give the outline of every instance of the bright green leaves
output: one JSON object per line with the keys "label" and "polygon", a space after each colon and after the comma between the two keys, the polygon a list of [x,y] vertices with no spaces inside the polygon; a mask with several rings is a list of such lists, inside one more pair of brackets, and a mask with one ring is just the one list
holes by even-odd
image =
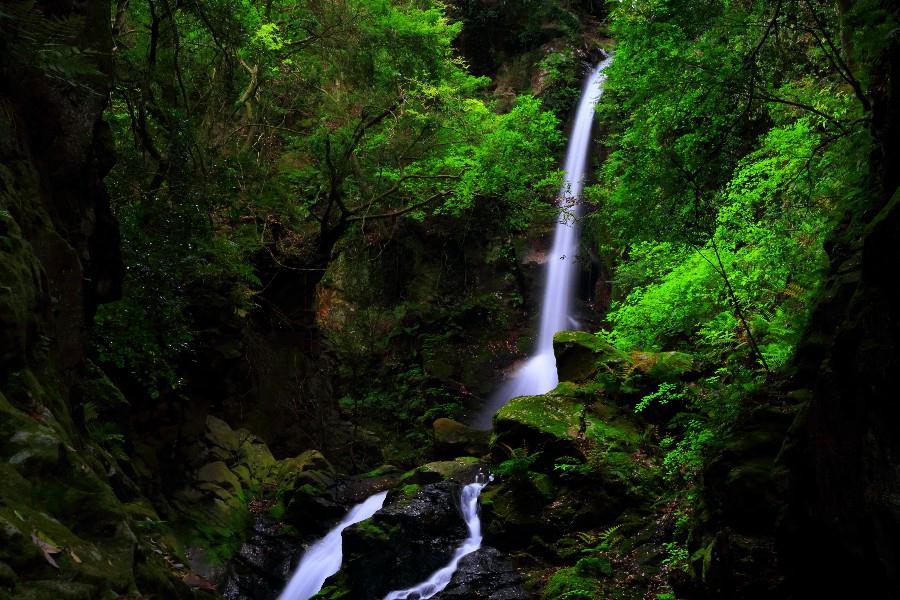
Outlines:
{"label": "bright green leaves", "polygon": [[266,23],[261,25],[254,35],[253,42],[260,45],[267,50],[280,50],[284,45],[284,41],[279,33],[279,29],[277,25],[273,23]]}
{"label": "bright green leaves", "polygon": [[547,205],[541,201],[559,186],[560,178],[555,168],[555,154],[562,142],[557,120],[552,113],[543,110],[539,101],[529,96],[519,98],[512,111],[502,116],[490,115],[491,126],[475,149],[473,169],[464,175],[465,185],[470,194],[478,194],[504,200],[509,208],[510,225],[514,229],[522,229]]}
{"label": "bright green leaves", "polygon": [[612,23],[619,45],[600,112],[611,131],[612,153],[604,165],[600,187],[588,193],[600,203],[598,228],[629,249],[617,275],[619,298],[610,314],[614,338],[622,347],[698,346],[711,361],[723,360],[730,352],[746,357],[757,341],[764,362],[784,366],[801,332],[825,265],[822,239],[836,216],[858,196],[869,143],[859,121],[863,108],[850,87],[847,74],[836,71],[825,52],[825,35],[837,36],[809,9],[788,4],[654,1],[618,5]]}

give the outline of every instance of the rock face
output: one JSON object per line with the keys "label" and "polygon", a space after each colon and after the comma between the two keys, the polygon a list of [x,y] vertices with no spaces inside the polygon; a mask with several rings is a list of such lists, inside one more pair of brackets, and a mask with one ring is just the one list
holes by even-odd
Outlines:
{"label": "rock face", "polygon": [[475,598],[483,598],[489,600],[522,600],[530,597],[524,589],[522,577],[508,558],[494,547],[484,547],[463,557],[458,564],[458,569],[445,590],[435,597],[441,599],[456,599],[465,600]]}
{"label": "rock face", "polygon": [[895,195],[873,220],[855,252],[833,265],[825,300],[817,307],[801,357],[806,361],[798,382],[809,386],[813,395],[794,427],[786,459],[790,470],[790,513],[782,532],[782,547],[795,590],[814,580],[828,593],[853,595],[857,580],[865,580],[872,596],[888,597],[900,588],[900,468],[900,438],[897,434],[900,406],[896,401],[896,373],[900,371],[900,321],[896,318],[900,299],[895,280],[900,254],[896,241],[900,235],[900,192]]}
{"label": "rock face", "polygon": [[[125,399],[102,373],[85,360],[86,324],[97,304],[118,297],[123,271],[119,253],[119,236],[102,179],[114,162],[109,128],[101,119],[111,81],[110,3],[45,1],[5,4],[0,55],[0,313],[0,596],[31,598],[89,598],[141,594],[177,598],[191,595],[173,565],[178,563],[165,541],[142,534],[160,527],[161,519],[140,492],[136,467],[124,459],[121,439],[99,427],[98,414],[123,410]],[[65,44],[84,61],[83,70],[93,72],[74,85],[34,57],[40,53],[66,55]],[[40,33],[49,21],[73,23],[72,30],[49,43]]]}
{"label": "rock face", "polygon": [[445,418],[438,418],[433,424],[435,452],[441,458],[452,458],[464,455],[483,457],[488,451],[490,432],[477,430],[451,419]]}

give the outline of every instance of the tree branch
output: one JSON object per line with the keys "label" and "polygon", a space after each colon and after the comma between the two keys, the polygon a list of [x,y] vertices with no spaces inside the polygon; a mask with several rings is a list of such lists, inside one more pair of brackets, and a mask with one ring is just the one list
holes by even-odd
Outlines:
{"label": "tree branch", "polygon": [[357,221],[363,221],[381,219],[394,218],[421,208],[438,199],[449,196],[453,193],[452,190],[445,190],[436,193],[422,201],[412,205],[396,211],[374,215],[368,215],[350,216],[347,220],[348,222]]}

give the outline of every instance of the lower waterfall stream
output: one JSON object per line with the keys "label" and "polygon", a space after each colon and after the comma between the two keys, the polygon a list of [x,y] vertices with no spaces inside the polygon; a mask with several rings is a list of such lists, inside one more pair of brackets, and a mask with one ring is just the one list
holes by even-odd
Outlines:
{"label": "lower waterfall stream", "polygon": [[368,519],[383,506],[387,492],[381,492],[371,496],[361,503],[354,506],[340,523],[333,528],[326,536],[309,547],[298,565],[287,586],[280,596],[278,600],[306,600],[318,593],[327,578],[339,571],[342,561],[342,531],[352,525]]}
{"label": "lower waterfall stream", "polygon": [[383,600],[402,600],[406,599],[423,600],[431,598],[446,588],[456,570],[460,560],[465,556],[479,549],[481,545],[482,540],[478,501],[482,490],[488,482],[483,473],[479,473],[474,483],[466,485],[461,492],[460,506],[468,529],[468,536],[464,541],[455,551],[453,556],[448,564],[435,572],[425,581],[409,589],[391,592],[385,596]]}

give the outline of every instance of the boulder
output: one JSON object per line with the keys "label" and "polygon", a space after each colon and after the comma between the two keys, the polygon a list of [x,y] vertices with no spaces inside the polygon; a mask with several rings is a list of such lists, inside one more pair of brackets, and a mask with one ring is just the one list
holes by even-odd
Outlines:
{"label": "boulder", "polygon": [[344,563],[339,574],[325,582],[327,587],[346,587],[351,597],[360,600],[383,598],[390,590],[402,589],[419,583],[450,560],[455,549],[468,535],[458,507],[460,486],[450,480],[423,486],[410,496],[395,492],[390,495],[387,504],[370,519],[346,529],[343,534]]}
{"label": "boulder", "polygon": [[678,381],[693,371],[693,360],[690,355],[680,352],[652,352],[636,351],[628,353],[618,349],[600,336],[580,331],[561,331],[554,336],[554,349],[560,381],[581,384],[592,382],[598,383],[608,398],[632,401],[655,390],[661,382]]}
{"label": "boulder", "polygon": [[522,576],[518,572],[509,558],[498,550],[491,547],[481,547],[480,549],[465,556],[460,560],[458,567],[447,587],[438,597],[442,599],[461,599],[482,598],[490,600],[519,600],[531,597],[524,589]]}
{"label": "boulder", "polygon": [[206,440],[212,445],[225,451],[229,454],[236,454],[240,448],[241,442],[240,435],[236,432],[223,420],[209,414],[206,420],[207,429],[205,435]]}
{"label": "boulder", "polygon": [[465,455],[476,456],[483,456],[488,453],[489,447],[490,432],[475,429],[451,419],[445,418],[439,418],[433,422],[434,441],[435,451],[439,456],[448,458]]}
{"label": "boulder", "polygon": [[532,452],[543,450],[558,456],[579,454],[576,441],[582,434],[582,417],[585,413],[585,406],[569,397],[551,393],[545,395],[516,397],[511,400],[497,412],[494,418],[494,437],[492,441],[492,451],[495,459],[501,460],[506,457],[505,448],[526,448]]}
{"label": "boulder", "polygon": [[242,486],[238,478],[228,467],[224,462],[218,461],[204,465],[198,470],[197,477],[198,481],[202,482],[215,484],[233,494],[240,494],[242,491]]}
{"label": "boulder", "polygon": [[557,365],[559,381],[585,382],[593,379],[600,370],[604,370],[612,372],[623,372],[627,370],[631,361],[627,353],[621,351],[598,336],[582,331],[562,331],[555,334],[553,342]]}
{"label": "boulder", "polygon": [[448,480],[464,485],[474,482],[477,472],[486,470],[485,465],[475,458],[466,456],[457,458],[453,460],[428,463],[416,469],[405,474],[400,480],[407,485],[414,484],[423,485]]}

